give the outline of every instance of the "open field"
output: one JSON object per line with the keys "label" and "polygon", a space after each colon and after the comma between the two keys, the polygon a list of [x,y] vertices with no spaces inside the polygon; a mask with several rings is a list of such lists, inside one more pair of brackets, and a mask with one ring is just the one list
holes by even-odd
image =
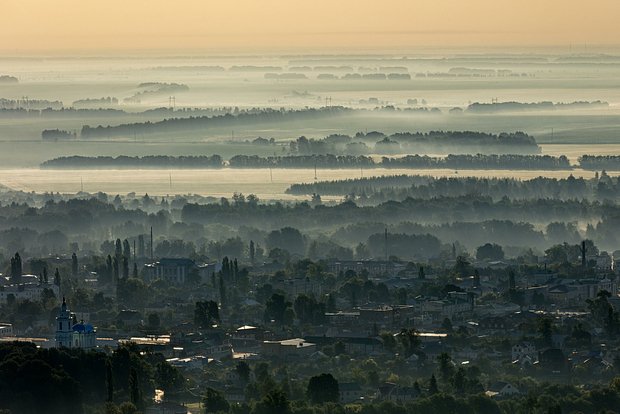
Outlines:
{"label": "open field", "polygon": [[[297,199],[301,197],[284,194],[285,189],[293,183],[314,182],[314,169],[273,169],[270,177],[270,169],[233,169],[225,168],[208,170],[60,170],[20,169],[0,169],[0,184],[15,190],[42,192],[76,193],[82,190],[92,193],[101,191],[110,194],[126,194],[131,192],[161,196],[176,194],[194,194],[217,197],[230,197],[235,191],[247,194],[252,193],[265,200],[276,200]],[[546,171],[474,170],[458,171],[442,169],[386,169],[379,168],[370,170],[348,169],[317,169],[317,180],[338,180],[363,176],[372,176],[410,174],[428,175],[438,177],[444,176],[501,177],[526,179],[541,176],[560,178],[565,178],[570,174],[579,177],[592,177],[594,172],[581,170],[565,171]]]}

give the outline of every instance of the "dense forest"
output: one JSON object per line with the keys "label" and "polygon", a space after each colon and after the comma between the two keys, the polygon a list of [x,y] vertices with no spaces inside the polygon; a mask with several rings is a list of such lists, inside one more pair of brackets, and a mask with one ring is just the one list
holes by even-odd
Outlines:
{"label": "dense forest", "polygon": [[[292,155],[263,157],[255,155],[235,155],[225,164],[220,155],[204,156],[151,156],[135,157],[125,156],[111,157],[103,156],[95,157],[77,156],[61,157],[49,160],[41,164],[41,168],[139,168],[143,167],[156,168],[220,168],[226,166],[233,168],[327,168],[332,169],[349,168],[448,169],[500,169],[523,170],[568,170],[572,168],[566,157],[523,155],[449,155],[445,157],[433,157],[412,155],[396,158],[383,157],[379,163],[369,156],[359,155],[347,155],[319,154],[317,155]],[[72,138],[73,135],[65,131],[45,131],[45,138],[50,139]],[[255,139],[253,143],[260,144]]]}
{"label": "dense forest", "polygon": [[85,407],[92,408],[99,405],[114,408],[116,402],[128,408],[142,409],[156,387],[164,387],[171,391],[175,391],[183,385],[182,378],[177,369],[169,365],[162,354],[143,353],[134,345],[123,346],[107,354],[103,352],[86,352],[79,349],[38,349],[34,343],[26,342],[14,342],[0,345],[0,407],[12,413],[27,414],[58,412],[73,414],[82,414]]}

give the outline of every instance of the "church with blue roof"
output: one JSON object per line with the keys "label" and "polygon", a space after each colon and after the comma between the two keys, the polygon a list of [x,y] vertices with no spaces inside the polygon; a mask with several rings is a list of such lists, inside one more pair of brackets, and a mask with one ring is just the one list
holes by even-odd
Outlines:
{"label": "church with blue roof", "polygon": [[60,311],[56,319],[55,347],[59,347],[89,349],[94,349],[96,346],[96,331],[92,325],[84,322],[74,323],[75,315],[71,313],[67,306],[65,298],[63,300]]}

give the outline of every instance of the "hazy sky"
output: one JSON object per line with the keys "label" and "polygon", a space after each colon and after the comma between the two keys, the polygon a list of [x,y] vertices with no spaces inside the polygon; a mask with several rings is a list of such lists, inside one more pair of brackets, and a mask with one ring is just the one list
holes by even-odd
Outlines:
{"label": "hazy sky", "polygon": [[93,52],[112,50],[228,50],[244,51],[299,50],[403,49],[435,46],[450,47],[525,46],[611,45],[620,44],[620,0],[303,0],[0,0],[0,52],[5,53],[52,52],[74,50]]}

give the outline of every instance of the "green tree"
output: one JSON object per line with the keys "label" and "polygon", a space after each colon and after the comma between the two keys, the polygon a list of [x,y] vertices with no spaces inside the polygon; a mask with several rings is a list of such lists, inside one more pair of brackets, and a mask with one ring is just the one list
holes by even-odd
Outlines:
{"label": "green tree", "polygon": [[482,246],[478,246],[476,253],[476,258],[479,260],[486,260],[484,259],[493,260],[504,260],[504,252],[502,246],[495,244],[487,243]]}
{"label": "green tree", "polygon": [[140,385],[137,372],[135,368],[131,368],[130,372],[129,381],[129,385],[130,397],[131,403],[138,407],[142,407],[142,394],[140,389]]}
{"label": "green tree", "polygon": [[124,279],[128,279],[129,277],[129,265],[128,258],[125,256],[123,256],[122,259],[122,275]]}
{"label": "green tree", "polygon": [[61,277],[58,268],[55,269],[54,278],[54,282],[53,280],[54,285],[58,286],[59,288],[61,285]]}
{"label": "green tree", "polygon": [[285,323],[286,319],[287,310],[291,308],[292,304],[288,301],[286,301],[284,296],[275,292],[267,302],[265,310],[265,320],[268,321],[272,320],[276,323],[281,325]]}
{"label": "green tree", "polygon": [[339,385],[337,380],[329,373],[324,373],[317,376],[311,377],[308,384],[306,394],[310,401],[315,404],[319,404],[329,402],[338,402],[339,398]]}
{"label": "green tree", "polygon": [[72,255],[72,263],[71,267],[72,271],[72,275],[73,277],[77,277],[78,273],[78,261],[76,253],[74,252]]}
{"label": "green tree", "polygon": [[452,387],[453,385],[455,391],[460,394],[464,392],[465,391],[466,381],[465,373],[463,368],[459,368],[456,372],[452,378]]}
{"label": "green tree", "polygon": [[254,414],[291,414],[291,409],[290,402],[284,392],[280,390],[273,390],[266,395],[260,402],[256,404]]}
{"label": "green tree", "polygon": [[454,373],[454,365],[450,356],[448,353],[442,352],[437,358],[439,364],[439,368],[441,375],[442,381],[447,381],[451,378]]}
{"label": "green tree", "polygon": [[156,313],[150,313],[147,318],[148,322],[148,327],[151,329],[157,329],[159,328],[161,323],[159,315]]}
{"label": "green tree", "polygon": [[202,328],[210,328],[214,325],[220,322],[220,318],[218,304],[214,301],[200,301],[195,303],[194,318],[194,323]]}
{"label": "green tree", "polygon": [[413,328],[407,329],[403,328],[398,336],[401,345],[403,350],[403,357],[408,358],[416,352],[420,344],[420,341],[417,330]]}
{"label": "green tree", "polygon": [[156,365],[155,376],[155,383],[158,388],[164,390],[166,394],[178,391],[182,389],[184,383],[184,379],[179,370],[165,361],[161,361]]}
{"label": "green tree", "polygon": [[256,255],[255,245],[253,241],[254,240],[250,240],[249,249],[249,254],[250,262],[253,266],[255,263],[255,253]]}
{"label": "green tree", "polygon": [[552,344],[553,323],[551,319],[547,317],[542,317],[544,318],[539,319],[537,324],[537,328],[538,332],[541,336],[543,343],[547,346],[551,346]]}
{"label": "green tree", "polygon": [[23,272],[22,263],[22,259],[17,251],[14,256],[10,260],[10,266],[11,270],[10,275],[11,281],[13,284],[17,284],[21,283],[21,280]]}
{"label": "green tree", "polygon": [[114,385],[113,378],[112,365],[109,359],[106,359],[106,386],[107,396],[106,401],[109,402],[113,402],[114,400]]}
{"label": "green tree", "polygon": [[230,405],[222,393],[212,388],[207,388],[203,400],[203,404],[205,409],[205,413],[229,412]]}
{"label": "green tree", "polygon": [[433,395],[439,393],[437,381],[434,374],[433,374],[430,379],[429,382],[429,386],[428,391],[429,395]]}
{"label": "green tree", "polygon": [[236,372],[240,379],[243,383],[248,383],[250,379],[251,370],[248,364],[244,361],[239,361],[236,366],[235,368]]}

